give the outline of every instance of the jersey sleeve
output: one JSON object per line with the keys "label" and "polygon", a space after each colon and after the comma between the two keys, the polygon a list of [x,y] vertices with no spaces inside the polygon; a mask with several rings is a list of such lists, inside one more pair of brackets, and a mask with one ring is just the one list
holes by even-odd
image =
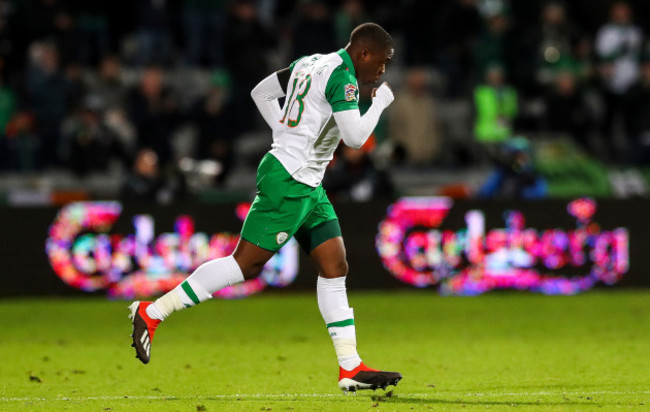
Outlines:
{"label": "jersey sleeve", "polygon": [[339,66],[332,73],[327,83],[325,93],[326,98],[332,108],[333,113],[346,110],[358,109],[359,92],[358,90],[357,81],[351,73],[343,67]]}

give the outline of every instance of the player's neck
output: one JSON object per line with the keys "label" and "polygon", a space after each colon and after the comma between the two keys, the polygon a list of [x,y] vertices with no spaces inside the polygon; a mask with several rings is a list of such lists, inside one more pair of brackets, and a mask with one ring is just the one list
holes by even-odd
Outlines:
{"label": "player's neck", "polygon": [[358,73],[358,66],[357,62],[358,50],[350,43],[348,43],[344,48],[344,49],[348,54],[349,55],[351,60],[354,67],[355,73]]}

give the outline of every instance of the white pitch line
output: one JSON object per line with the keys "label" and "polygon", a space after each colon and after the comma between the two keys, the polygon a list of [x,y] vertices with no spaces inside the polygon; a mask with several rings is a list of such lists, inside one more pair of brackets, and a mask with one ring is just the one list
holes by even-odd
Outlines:
{"label": "white pitch line", "polygon": [[[124,399],[135,400],[177,400],[200,399],[204,400],[219,399],[253,399],[274,398],[278,399],[287,398],[327,398],[342,397],[342,394],[320,393],[268,394],[259,393],[255,394],[219,394],[193,397],[161,396],[103,396],[69,397],[62,396],[53,398],[35,397],[0,397],[1,402],[58,401],[77,401],[100,400],[120,400]],[[439,397],[444,396],[471,397],[519,396],[582,396],[584,397],[592,395],[649,395],[650,391],[601,391],[579,392],[550,392],[546,391],[534,392],[504,392],[478,393],[433,391],[429,393],[397,393],[397,397],[420,397],[425,398],[433,396]],[[377,394],[381,395],[381,391]],[[370,395],[374,393],[367,393]]]}
{"label": "white pitch line", "polygon": [[[474,396],[478,397],[485,396],[551,396],[555,395],[574,396],[605,395],[603,394],[615,395],[630,394],[650,394],[650,391],[600,391],[578,392],[559,392],[542,391],[538,392],[511,392],[473,393],[466,393],[465,396]],[[453,394],[452,392],[448,392],[445,394]]]}

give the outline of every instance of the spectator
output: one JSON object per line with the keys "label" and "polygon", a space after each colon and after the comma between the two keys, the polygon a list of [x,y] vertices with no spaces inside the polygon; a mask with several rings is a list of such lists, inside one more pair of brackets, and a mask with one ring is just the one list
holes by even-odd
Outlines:
{"label": "spectator", "polygon": [[216,67],[221,67],[224,63],[223,40],[226,20],[225,15],[225,0],[186,0],[183,11],[183,27],[185,35],[186,45],[186,53],[185,58],[188,64],[193,67],[199,66]]}
{"label": "spectator", "polygon": [[138,151],[134,161],[132,171],[128,176],[122,188],[121,195],[122,200],[167,203],[171,200],[171,192],[165,187],[165,183],[161,176],[160,166],[155,151],[145,148]]}
{"label": "spectator", "polygon": [[65,66],[64,71],[67,84],[67,109],[76,109],[81,105],[86,92],[85,82],[83,80],[83,71],[81,66],[78,63],[70,61]]}
{"label": "spectator", "polygon": [[[118,140],[131,159],[139,146],[155,149],[163,171],[175,160],[171,142],[186,113],[193,119],[197,134],[196,158],[219,161],[225,169],[216,185],[226,179],[234,159],[233,138],[255,130],[259,119],[249,93],[253,86],[273,68],[278,69],[303,54],[344,45],[348,41],[346,28],[368,19],[385,23],[401,44],[393,62],[409,74],[433,67],[442,75],[438,90],[451,100],[442,107],[424,80],[421,93],[407,81],[394,92],[400,95],[374,132],[378,150],[371,155],[376,166],[391,162],[394,145],[408,164],[474,165],[476,152],[460,143],[472,127],[478,142],[502,142],[518,130],[567,133],[582,145],[613,161],[647,164],[646,150],[649,132],[648,83],[641,49],[649,29],[650,3],[638,0],[596,2],[585,0],[516,1],[512,0],[410,0],[405,2],[350,0],[137,0],[130,2],[51,0],[0,0],[0,84],[0,115],[0,169],[27,170],[72,166],[69,142],[92,128],[83,102],[99,98],[103,109],[97,117],[100,130]],[[165,86],[164,77],[186,76],[174,64],[213,69],[220,66],[231,74],[229,87],[219,80],[199,92],[209,77],[205,70],[195,70],[186,88],[173,91]],[[500,74],[477,86],[487,69],[500,64]],[[371,104],[363,98],[374,86],[360,85],[361,112]],[[132,61],[121,61],[120,55],[105,55],[118,45],[126,56],[138,56]],[[95,165],[82,165],[85,155],[79,155],[74,167],[82,174]],[[127,66],[136,62],[146,68],[142,74]],[[152,59],[159,62],[166,72],[145,64]],[[475,107],[476,123],[466,121]],[[185,46],[182,50],[173,48],[176,38]],[[458,136],[442,148],[445,136]]]}
{"label": "spectator", "polygon": [[428,66],[433,64],[435,28],[431,20],[433,16],[437,15],[441,2],[426,0],[413,0],[408,2],[401,2],[403,10],[399,10],[399,18],[402,23],[402,28],[404,36],[404,50],[399,52],[404,54],[407,65],[412,66]]}
{"label": "spectator", "polygon": [[546,181],[539,175],[535,169],[532,157],[532,149],[528,140],[522,137],[516,137],[507,140],[500,145],[498,152],[494,154],[493,159],[495,165],[493,170],[487,178],[485,183],[478,189],[477,198],[516,198],[535,199],[547,197],[548,187]]}
{"label": "spectator", "polygon": [[69,85],[65,77],[59,68],[59,56],[58,51],[54,45],[45,43],[34,43],[30,49],[30,66],[28,70],[26,84],[27,102],[34,114],[35,119],[36,133],[41,141],[42,157],[42,166],[50,166],[59,164],[61,134],[60,133],[61,124],[66,114],[69,94]]}
{"label": "spectator", "polygon": [[9,122],[6,126],[6,140],[4,146],[4,153],[0,153],[4,159],[0,157],[2,169],[25,171],[33,171],[39,169],[41,165],[40,158],[41,143],[38,137],[34,132],[35,129],[33,116],[26,112],[22,111],[14,114]]}
{"label": "spectator", "polygon": [[567,133],[588,151],[593,151],[588,140],[589,127],[592,122],[587,104],[583,93],[577,84],[574,74],[569,71],[563,71],[556,75],[554,87],[552,91],[546,98],[546,121],[548,129],[553,132]]}
{"label": "spectator", "polygon": [[406,162],[412,165],[430,165],[438,153],[441,143],[441,139],[436,118],[436,103],[429,89],[427,73],[423,68],[414,68],[407,71],[404,91],[395,100],[388,113],[389,117],[389,140],[395,145],[396,153],[404,153]]}
{"label": "spectator", "polygon": [[630,89],[630,132],[631,140],[626,160],[634,164],[646,166],[650,164],[650,59],[646,58],[641,68],[641,79]]}
{"label": "spectator", "polygon": [[101,57],[109,52],[111,47],[109,20],[106,11],[108,7],[109,0],[93,0],[89,1],[80,2],[78,6],[76,30],[76,58],[80,64],[87,67],[97,65]]}
{"label": "spectator", "polygon": [[74,37],[74,26],[73,13],[66,3],[60,0],[28,0],[26,6],[25,21],[29,28],[29,34],[32,41],[45,41],[52,42],[55,47],[62,56],[62,61],[67,61],[75,56]]}
{"label": "spectator", "polygon": [[104,125],[102,119],[102,104],[100,100],[88,95],[82,107],[68,120],[65,135],[67,142],[69,157],[67,162],[75,173],[79,176],[83,176],[90,172],[105,172],[108,168],[109,160],[113,158],[124,160],[124,150],[120,146],[118,141],[109,128]]}
{"label": "spectator", "polygon": [[393,194],[393,187],[387,174],[383,171],[376,168],[373,163],[365,148],[356,149],[343,145],[338,149],[339,155],[327,172],[323,181],[323,186],[334,201],[349,201],[364,202],[380,198],[390,198]]}
{"label": "spectator", "polygon": [[314,53],[314,50],[332,50],[338,47],[344,47],[347,43],[349,38],[342,44],[336,44],[336,34],[334,30],[328,6],[323,0],[308,0],[299,4],[298,13],[293,28],[292,42],[293,44],[292,59],[296,59],[300,57]]}
{"label": "spectator", "polygon": [[255,3],[251,0],[236,0],[231,8],[226,31],[228,35],[224,40],[224,49],[226,56],[226,68],[232,76],[232,91],[233,103],[237,108],[232,119],[237,128],[244,130],[250,130],[255,123],[250,120],[258,117],[257,112],[250,96],[251,89],[268,73],[268,63],[266,55],[275,44],[274,36],[265,30],[258,18]]}
{"label": "spectator", "polygon": [[123,108],[113,108],[107,107],[103,119],[103,123],[111,135],[115,137],[118,148],[122,150],[122,159],[124,164],[129,164],[129,159],[133,159],[137,144],[136,139],[136,133],[133,126],[130,122]]}
{"label": "spectator", "polygon": [[481,17],[479,13],[476,0],[450,0],[440,13],[437,38],[439,39],[439,45],[435,59],[436,66],[442,70],[446,78],[447,83],[446,92],[449,97],[458,97],[464,95],[468,90],[468,80],[473,76],[474,64],[472,57],[472,46],[476,42],[481,24]]}
{"label": "spectator", "polygon": [[138,44],[138,51],[136,59],[136,64],[142,66],[155,64],[166,65],[171,63],[172,37],[171,26],[172,28],[172,17],[169,8],[169,4],[168,0],[136,0],[136,24]]}
{"label": "spectator", "polygon": [[0,73],[3,77],[3,82],[8,82],[11,80],[10,75],[15,71],[20,71],[24,63],[24,57],[22,53],[27,49],[26,36],[27,27],[20,21],[20,14],[15,11],[16,7],[12,7],[7,1],[0,4]]}
{"label": "spectator", "polygon": [[599,29],[596,39],[596,50],[601,62],[601,73],[607,91],[618,96],[623,95],[636,80],[639,73],[639,61],[643,39],[642,30],[632,22],[632,11],[628,3],[624,1],[618,1],[612,5],[610,12],[610,21]]}
{"label": "spectator", "polygon": [[507,13],[511,12],[511,7],[510,0],[479,0],[478,9],[480,13],[484,19],[488,19],[491,17],[498,15],[504,15]]}
{"label": "spectator", "polygon": [[[639,70],[639,61],[643,39],[642,30],[634,24],[632,18],[632,11],[628,3],[624,1],[617,1],[610,7],[610,21],[598,30],[595,46],[600,63],[599,69],[604,86],[602,95],[605,108],[603,127],[602,131],[605,153],[609,155],[610,160],[619,161],[618,150],[615,143],[615,136],[627,137],[626,99],[629,89],[638,78]],[[618,133],[619,129],[622,133]]]}
{"label": "spectator", "polygon": [[552,84],[554,80],[554,74],[558,67],[565,67],[574,65],[573,48],[580,37],[576,27],[567,19],[565,8],[561,3],[552,2],[545,5],[542,11],[542,19],[538,27],[537,40],[538,69],[537,78],[543,86]]}
{"label": "spectator", "polygon": [[156,152],[161,167],[165,168],[173,159],[173,155],[171,142],[173,134],[180,122],[181,118],[176,98],[170,89],[164,86],[163,81],[164,74],[160,66],[150,66],[143,71],[139,85],[128,94],[127,101],[127,112],[136,129],[137,147],[149,147]]}
{"label": "spectator", "polygon": [[506,42],[509,26],[509,21],[506,15],[500,11],[488,16],[486,22],[486,27],[479,36],[474,46],[473,55],[477,73],[485,73],[489,67],[497,63],[501,64],[505,64],[508,60]]}
{"label": "spectator", "polygon": [[124,106],[126,91],[125,83],[123,79],[121,63],[117,57],[113,55],[105,55],[101,60],[97,71],[93,72],[86,80],[85,87],[88,93],[93,95],[100,99],[103,105],[108,109],[118,109]]}
{"label": "spectator", "polygon": [[570,69],[575,74],[577,83],[589,89],[598,87],[598,81],[596,80],[594,60],[593,39],[589,36],[584,34],[575,42],[573,49],[572,60],[566,65],[559,65],[560,68],[565,69]]}
{"label": "spectator", "polygon": [[16,110],[16,96],[14,92],[3,80],[0,75],[0,138],[4,138],[5,133],[7,125],[14,114]]}
{"label": "spectator", "polygon": [[230,79],[227,73],[223,71],[217,71],[212,76],[210,88],[205,96],[201,97],[191,108],[191,118],[196,124],[198,131],[198,140],[196,148],[195,157],[202,160],[207,159],[214,160],[220,163],[222,167],[221,172],[217,177],[216,183],[223,183],[231,170],[234,162],[233,142],[238,133],[236,128],[231,121],[233,109],[229,94]]}
{"label": "spectator", "polygon": [[474,100],[476,113],[475,132],[475,136],[482,143],[501,142],[512,136],[513,132],[513,122],[518,112],[517,93],[515,89],[505,83],[503,67],[497,65],[493,65],[488,68],[485,78],[485,83],[477,86],[474,92]]}
{"label": "spectator", "polygon": [[105,55],[101,60],[97,71],[93,72],[85,78],[86,98],[95,99],[104,109],[103,124],[114,137],[117,143],[123,152],[123,160],[133,157],[136,144],[136,133],[125,112],[127,96],[127,90],[120,60],[115,55]]}
{"label": "spectator", "polygon": [[[335,15],[335,24],[336,44],[340,47],[342,47],[348,43],[351,31],[357,26],[364,22],[369,20],[361,0],[344,0]],[[326,51],[330,49],[322,49]]]}

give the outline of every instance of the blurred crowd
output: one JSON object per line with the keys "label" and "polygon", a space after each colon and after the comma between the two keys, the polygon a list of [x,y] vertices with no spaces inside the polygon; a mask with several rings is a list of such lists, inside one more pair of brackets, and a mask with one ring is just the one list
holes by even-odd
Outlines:
{"label": "blurred crowd", "polygon": [[[115,163],[129,172],[122,193],[127,198],[164,199],[186,189],[180,174],[191,169],[211,176],[210,186],[225,185],[238,160],[237,139],[265,128],[250,98],[250,89],[267,74],[306,54],[334,51],[346,45],[351,29],[364,21],[376,21],[396,38],[396,60],[386,73],[397,95],[369,143],[359,151],[340,149],[325,182],[333,197],[361,200],[394,192],[387,171],[392,168],[467,167],[495,159],[495,152],[512,154],[511,147],[521,147],[521,135],[543,133],[566,136],[588,153],[606,163],[650,165],[650,1],[573,0],[569,1],[516,0],[367,0],[132,0],[128,1],[0,0],[0,170],[14,173],[66,169],[78,175],[106,171]],[[512,159],[495,162],[512,174]],[[369,105],[369,88],[363,90],[362,112]],[[470,107],[459,115],[454,114],[454,107]]]}

